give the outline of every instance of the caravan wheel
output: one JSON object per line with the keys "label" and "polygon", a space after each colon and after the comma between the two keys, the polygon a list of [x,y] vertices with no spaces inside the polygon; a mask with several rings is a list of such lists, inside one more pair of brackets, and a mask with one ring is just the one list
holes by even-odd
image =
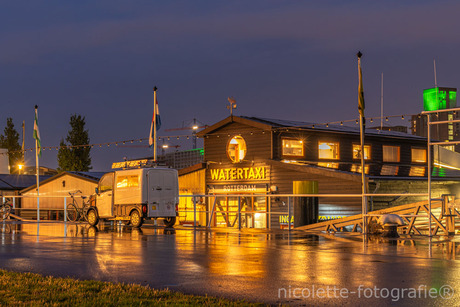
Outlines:
{"label": "caravan wheel", "polygon": [[98,224],[99,220],[98,216],[95,210],[93,209],[89,209],[87,212],[87,219],[88,223],[92,226],[94,226]]}
{"label": "caravan wheel", "polygon": [[168,217],[163,220],[163,222],[166,228],[167,227],[173,227],[176,222],[176,217]]}
{"label": "caravan wheel", "polygon": [[143,223],[143,219],[138,210],[133,210],[130,215],[130,221],[133,227],[137,228],[141,227]]}

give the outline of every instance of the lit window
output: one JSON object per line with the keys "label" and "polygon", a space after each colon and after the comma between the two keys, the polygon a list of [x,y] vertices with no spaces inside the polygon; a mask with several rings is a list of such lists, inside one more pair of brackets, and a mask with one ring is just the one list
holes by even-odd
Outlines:
{"label": "lit window", "polygon": [[118,176],[116,182],[117,188],[137,187],[139,186],[138,177],[137,175],[133,175],[129,176]]}
{"label": "lit window", "polygon": [[398,146],[387,146],[383,145],[383,161],[386,162],[400,162],[400,147]]}
{"label": "lit window", "polygon": [[303,157],[304,155],[304,149],[303,142],[302,140],[286,139],[282,139],[282,154],[285,156],[296,156]]}
{"label": "lit window", "polygon": [[239,162],[243,161],[247,151],[246,143],[244,139],[240,136],[236,136],[232,138],[228,144],[227,149],[228,158],[234,162]]}
{"label": "lit window", "polygon": [[424,176],[425,174],[425,168],[423,167],[411,167],[410,170],[409,176]]}
{"label": "lit window", "polygon": [[[353,145],[353,159],[360,159],[361,157],[361,145]],[[364,145],[364,158],[365,160],[369,160],[370,158],[371,146],[369,145]]]}
{"label": "lit window", "polygon": [[392,176],[396,176],[398,172],[399,168],[398,166],[387,165],[383,165],[381,171],[381,175]]}
{"label": "lit window", "polygon": [[413,148],[411,149],[412,157],[412,162],[421,163],[425,163],[427,160],[427,154],[426,149]]}
{"label": "lit window", "polygon": [[[353,164],[351,167],[351,172],[361,173],[361,165]],[[365,165],[365,174],[369,174],[369,165]]]}
{"label": "lit window", "polygon": [[338,169],[338,165],[340,164],[336,163],[327,163],[321,162],[317,164],[319,165],[317,166],[329,168]]}
{"label": "lit window", "polygon": [[319,159],[335,159],[335,160],[339,159],[339,143],[325,142],[319,142],[318,149],[319,155]]}

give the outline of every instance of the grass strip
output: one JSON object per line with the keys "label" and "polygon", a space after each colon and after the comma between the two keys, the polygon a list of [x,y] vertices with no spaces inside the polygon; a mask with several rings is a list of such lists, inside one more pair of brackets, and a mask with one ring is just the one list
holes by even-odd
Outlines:
{"label": "grass strip", "polygon": [[70,278],[60,278],[30,273],[20,273],[0,270],[0,306],[10,305],[45,306],[58,306],[62,305],[83,306],[172,306],[263,306],[259,304],[253,304],[242,301],[233,301],[221,298],[202,296],[188,295],[167,290],[157,290],[144,286],[133,284],[114,283],[90,280],[78,280]]}

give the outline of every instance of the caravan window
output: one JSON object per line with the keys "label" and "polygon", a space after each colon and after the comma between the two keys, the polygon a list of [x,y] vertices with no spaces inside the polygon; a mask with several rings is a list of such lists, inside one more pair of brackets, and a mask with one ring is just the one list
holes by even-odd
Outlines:
{"label": "caravan window", "polygon": [[138,187],[139,185],[139,179],[138,175],[130,175],[126,176],[118,176],[116,182],[117,188],[123,188],[134,187]]}

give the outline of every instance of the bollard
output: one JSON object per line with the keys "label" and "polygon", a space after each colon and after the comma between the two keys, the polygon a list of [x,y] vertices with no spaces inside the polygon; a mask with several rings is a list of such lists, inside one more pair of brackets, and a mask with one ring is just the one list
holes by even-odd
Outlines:
{"label": "bollard", "polygon": [[292,217],[291,208],[291,198],[292,197],[288,196],[288,230],[291,230],[291,221]]}
{"label": "bollard", "polygon": [[196,199],[194,196],[193,198],[194,214],[194,227],[195,227],[197,226],[196,221]]}
{"label": "bollard", "polygon": [[454,215],[456,206],[455,201],[455,194],[444,194],[440,197],[442,197],[442,214],[446,221],[446,229],[448,233],[448,235],[455,235],[455,219],[456,215],[455,214]]}
{"label": "bollard", "polygon": [[64,197],[64,222],[68,221],[67,220],[67,216],[66,203],[66,199],[68,198]]}
{"label": "bollard", "polygon": [[[294,200],[294,228],[318,222],[318,197],[301,197],[296,197]],[[318,194],[318,181],[293,181],[293,194]]]}
{"label": "bollard", "polygon": [[[241,198],[242,197],[238,196],[238,228],[240,231],[242,227],[241,218]],[[247,222],[245,223],[247,224]],[[247,225],[245,226],[247,227]]]}

